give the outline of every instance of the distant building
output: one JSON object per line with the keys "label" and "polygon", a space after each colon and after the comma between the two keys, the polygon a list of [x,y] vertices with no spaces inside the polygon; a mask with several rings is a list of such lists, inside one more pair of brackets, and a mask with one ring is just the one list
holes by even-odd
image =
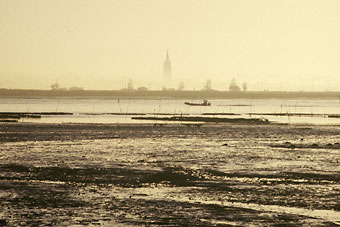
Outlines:
{"label": "distant building", "polygon": [[128,80],[127,87],[125,88],[120,89],[123,91],[134,91],[135,90],[133,85],[133,81],[131,78]]}
{"label": "distant building", "polygon": [[138,87],[137,90],[140,91],[148,91],[148,88],[146,87]]}
{"label": "distant building", "polygon": [[203,90],[207,91],[211,91],[212,89],[212,84],[211,86],[212,83],[210,79],[208,79],[204,85]]}
{"label": "distant building", "polygon": [[166,59],[164,63],[163,72],[163,77],[164,81],[168,81],[167,82],[171,80],[171,76],[172,72],[171,64],[169,56],[169,52],[167,51],[166,55]]}
{"label": "distant building", "polygon": [[167,88],[163,86],[162,91],[176,91],[176,89],[174,88]]}
{"label": "distant building", "polygon": [[83,87],[73,86],[74,87],[70,87],[69,90],[72,91],[80,91],[84,90]]}
{"label": "distant building", "polygon": [[127,90],[134,90],[133,82],[134,81],[130,78],[127,85]]}

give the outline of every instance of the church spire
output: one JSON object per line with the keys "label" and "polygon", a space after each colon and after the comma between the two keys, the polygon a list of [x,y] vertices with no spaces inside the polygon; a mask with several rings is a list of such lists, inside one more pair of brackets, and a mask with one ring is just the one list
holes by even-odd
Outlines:
{"label": "church spire", "polygon": [[167,49],[166,57],[166,61],[169,62],[170,62],[169,55],[169,53]]}
{"label": "church spire", "polygon": [[171,64],[169,56],[169,52],[167,49],[166,55],[166,59],[164,63],[163,72],[163,76],[164,80],[169,81],[171,80],[171,73],[172,69],[171,68]]}

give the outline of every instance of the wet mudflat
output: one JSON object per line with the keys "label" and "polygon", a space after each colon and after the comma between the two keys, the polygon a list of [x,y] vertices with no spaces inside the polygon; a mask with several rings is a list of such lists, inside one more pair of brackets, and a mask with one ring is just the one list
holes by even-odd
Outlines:
{"label": "wet mudflat", "polygon": [[325,226],[340,226],[340,126],[282,125],[254,125],[208,124],[201,127],[189,127],[178,125],[155,126],[151,125],[65,124],[2,123],[0,127],[0,225],[18,226],[35,225],[100,225],[123,226],[139,225],[156,226],[227,226],[264,225],[268,226],[287,225]]}

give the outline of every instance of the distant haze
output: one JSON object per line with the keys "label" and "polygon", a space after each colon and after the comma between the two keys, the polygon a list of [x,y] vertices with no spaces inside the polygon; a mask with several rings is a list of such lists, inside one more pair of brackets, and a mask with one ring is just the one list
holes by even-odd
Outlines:
{"label": "distant haze", "polygon": [[163,85],[163,65],[168,49],[172,67],[172,81],[166,86],[176,88],[182,80],[186,90],[201,89],[209,78],[213,89],[226,90],[234,77],[240,86],[245,81],[248,85],[248,90],[302,90],[309,91],[340,90],[340,0],[168,0],[30,0],[0,0],[0,88],[20,88],[49,89],[52,83],[58,82],[63,87],[80,86],[86,89],[119,89],[126,86],[131,77],[135,88],[143,86],[153,89],[160,89]]}

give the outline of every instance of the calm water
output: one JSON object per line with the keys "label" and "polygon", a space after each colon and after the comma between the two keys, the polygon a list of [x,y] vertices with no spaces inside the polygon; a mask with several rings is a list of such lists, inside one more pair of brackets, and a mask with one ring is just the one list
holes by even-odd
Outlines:
{"label": "calm water", "polygon": [[[25,119],[22,121],[34,121],[50,123],[61,123],[65,122],[84,123],[138,123],[141,121],[131,120],[131,113],[152,115],[157,114],[182,114],[199,115],[204,113],[225,114],[229,113],[240,114],[233,117],[264,117],[272,121],[287,123],[302,123],[325,124],[340,124],[340,118],[328,118],[323,116],[305,117],[299,117],[250,115],[247,113],[293,113],[316,114],[340,114],[340,104],[339,100],[321,100],[299,99],[286,100],[270,99],[262,99],[256,100],[252,99],[232,99],[234,100],[223,99],[209,100],[212,105],[208,107],[188,106],[184,104],[185,101],[198,102],[202,100],[190,100],[156,99],[152,100],[114,99],[107,100],[97,99],[0,99],[0,112],[70,112],[75,115],[69,116],[64,116],[60,115],[52,116],[43,116],[42,119]],[[122,115],[112,115],[117,113]]]}

